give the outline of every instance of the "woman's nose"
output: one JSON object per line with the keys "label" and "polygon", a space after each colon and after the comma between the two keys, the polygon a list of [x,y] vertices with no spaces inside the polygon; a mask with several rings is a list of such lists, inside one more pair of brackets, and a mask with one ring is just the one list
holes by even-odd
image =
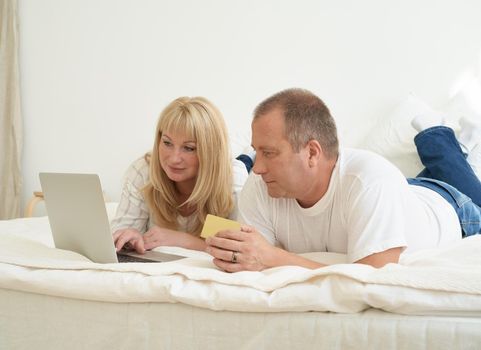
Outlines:
{"label": "woman's nose", "polygon": [[171,160],[177,163],[181,161],[182,161],[182,154],[180,149],[175,149],[175,147],[172,151],[170,156]]}

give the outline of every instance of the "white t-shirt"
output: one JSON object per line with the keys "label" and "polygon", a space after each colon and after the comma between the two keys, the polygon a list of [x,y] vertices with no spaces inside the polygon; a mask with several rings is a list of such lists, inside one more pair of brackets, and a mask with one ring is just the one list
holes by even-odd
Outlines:
{"label": "white t-shirt", "polygon": [[[111,222],[111,231],[114,232],[123,228],[133,228],[138,230],[139,232],[144,233],[155,224],[151,219],[148,208],[142,195],[141,190],[149,181],[149,166],[144,157],[141,157],[133,162],[127,170],[124,179],[124,183],[119,204],[116,213],[115,217]],[[246,181],[248,175],[245,164],[235,158],[232,162],[233,170],[233,186],[234,208],[230,215],[231,219],[237,216],[237,196]],[[184,217],[179,215],[177,219],[179,231],[191,232],[192,228],[194,215]]]}
{"label": "white t-shirt", "polygon": [[239,221],[254,227],[265,236],[269,242],[295,253],[326,251],[347,254],[348,261],[353,262],[375,253],[398,247],[405,247],[406,252],[446,245],[461,238],[461,229],[457,215],[451,205],[434,191],[417,186],[410,186],[403,175],[396,167],[380,156],[367,151],[348,149],[342,149],[332,174],[327,192],[315,205],[309,208],[302,208],[295,199],[269,197],[266,186],[260,175],[251,174],[239,197]]}

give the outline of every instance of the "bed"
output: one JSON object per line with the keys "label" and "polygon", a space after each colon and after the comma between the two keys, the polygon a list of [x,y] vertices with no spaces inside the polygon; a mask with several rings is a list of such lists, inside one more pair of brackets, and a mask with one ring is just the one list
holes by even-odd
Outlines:
{"label": "bed", "polygon": [[[449,248],[428,250],[402,257],[401,264],[390,264],[380,269],[354,264],[346,264],[344,255],[329,253],[311,253],[306,255],[321,262],[335,265],[316,270],[309,270],[297,267],[281,267],[259,272],[224,273],[216,268],[207,254],[171,247],[157,248],[161,251],[182,255],[186,259],[160,264],[94,264],[79,254],[54,248],[47,216],[0,221],[0,349],[230,349],[481,349],[481,235],[470,237]],[[426,104],[413,96],[409,96],[366,137],[364,147],[380,153],[400,167],[406,176],[413,176],[421,168],[412,143],[413,131],[407,127],[406,116],[426,110]],[[117,204],[107,202],[107,211],[111,218]]]}
{"label": "bed", "polygon": [[[481,344],[481,236],[471,237],[448,249],[436,249],[405,257],[401,264],[390,264],[379,270],[368,266],[343,263],[344,256],[331,253],[309,253],[309,257],[324,262],[337,264],[317,271],[294,267],[282,267],[259,272],[224,273],[216,268],[207,254],[171,247],[164,247],[158,250],[184,255],[186,259],[162,264],[96,264],[75,253],[54,248],[47,217],[0,221],[0,349],[105,349],[109,348],[174,349],[320,349],[379,348],[416,349],[425,348],[448,349],[478,349]],[[116,204],[107,204],[110,216]]]}

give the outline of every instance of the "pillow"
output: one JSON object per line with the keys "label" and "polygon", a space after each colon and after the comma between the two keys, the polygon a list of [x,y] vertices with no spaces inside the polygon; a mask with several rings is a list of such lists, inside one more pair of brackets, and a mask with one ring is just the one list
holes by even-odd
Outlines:
{"label": "pillow", "polygon": [[238,130],[240,131],[230,132],[229,135],[231,151],[232,158],[235,158],[241,154],[244,153],[245,149],[249,147],[251,143],[251,141],[250,132],[244,131],[246,132],[242,131]]}
{"label": "pillow", "polygon": [[412,94],[409,94],[402,102],[398,104],[390,114],[378,120],[375,127],[368,133],[362,146],[364,148],[375,152],[381,155],[390,161],[399,168],[406,177],[414,177],[424,168],[419,159],[415,145],[413,140],[417,132],[411,125],[411,121],[414,116],[421,114],[428,113],[432,110],[428,104]]}
{"label": "pillow", "polygon": [[456,130],[460,128],[458,122],[461,117],[464,117],[473,120],[479,119],[481,114],[481,86],[479,79],[473,78],[465,82],[462,86],[450,100],[444,109],[447,120],[446,124]]}

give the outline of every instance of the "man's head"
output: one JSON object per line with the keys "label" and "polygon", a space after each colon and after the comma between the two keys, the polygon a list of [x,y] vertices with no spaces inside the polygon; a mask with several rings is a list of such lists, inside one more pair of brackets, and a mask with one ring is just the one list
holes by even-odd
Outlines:
{"label": "man's head", "polygon": [[277,93],[260,103],[254,111],[254,121],[264,115],[275,109],[279,109],[283,114],[286,133],[286,137],[295,152],[297,152],[311,140],[317,140],[322,147],[324,154],[328,157],[337,157],[339,144],[338,142],[336,124],[327,107],[321,99],[306,89],[292,88]]}
{"label": "man's head", "polygon": [[267,186],[269,195],[276,198],[283,197],[297,199],[300,204],[305,207],[311,206],[319,200],[327,190],[330,177],[338,156],[338,144],[336,128],[334,121],[325,105],[319,98],[308,91],[299,89],[289,89],[278,93],[262,102],[255,110],[252,125],[252,144],[257,152],[253,171],[262,177]]}

